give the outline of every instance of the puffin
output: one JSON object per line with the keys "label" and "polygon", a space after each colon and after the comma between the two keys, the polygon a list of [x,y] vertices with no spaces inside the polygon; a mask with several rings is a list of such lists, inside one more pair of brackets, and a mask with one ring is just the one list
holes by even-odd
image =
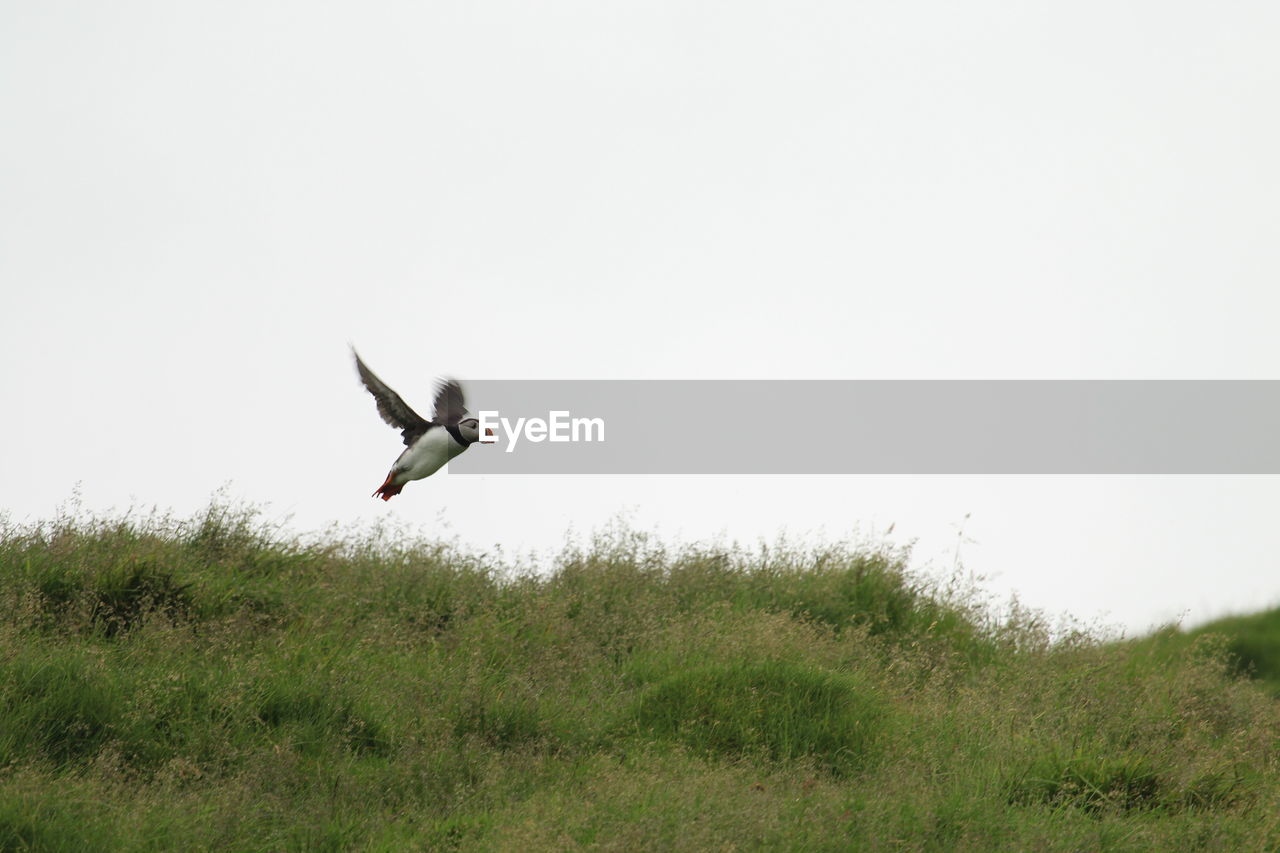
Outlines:
{"label": "puffin", "polygon": [[[386,423],[400,430],[406,448],[395,461],[384,482],[372,495],[386,501],[400,493],[407,482],[430,476],[452,459],[480,440],[478,419],[467,416],[461,385],[455,380],[446,378],[439,381],[436,389],[433,420],[425,419],[408,406],[401,397],[371,371],[352,346],[352,352],[361,381],[375,399],[378,412]],[[494,430],[486,428],[485,436],[491,439]]]}

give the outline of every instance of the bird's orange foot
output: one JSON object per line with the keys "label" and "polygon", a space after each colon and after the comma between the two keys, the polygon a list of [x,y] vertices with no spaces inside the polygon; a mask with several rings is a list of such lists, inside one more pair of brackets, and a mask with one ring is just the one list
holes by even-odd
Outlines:
{"label": "bird's orange foot", "polygon": [[397,485],[392,483],[396,472],[392,471],[388,475],[383,484],[374,492],[372,496],[377,497],[381,497],[382,500],[387,501],[392,497],[398,494],[402,491],[404,483]]}

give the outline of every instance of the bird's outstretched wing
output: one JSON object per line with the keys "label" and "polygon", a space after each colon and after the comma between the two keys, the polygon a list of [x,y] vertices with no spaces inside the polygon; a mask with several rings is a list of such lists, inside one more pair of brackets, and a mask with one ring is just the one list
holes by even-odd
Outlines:
{"label": "bird's outstretched wing", "polygon": [[447,426],[456,425],[467,413],[465,406],[462,388],[456,380],[450,379],[442,379],[437,389],[435,400],[435,409],[434,418],[435,422]]}
{"label": "bird's outstretched wing", "polygon": [[398,394],[378,378],[364,363],[356,351],[352,348],[358,373],[365,387],[375,399],[379,414],[386,423],[402,430],[403,442],[408,445],[431,426],[430,422],[423,418],[410,408]]}

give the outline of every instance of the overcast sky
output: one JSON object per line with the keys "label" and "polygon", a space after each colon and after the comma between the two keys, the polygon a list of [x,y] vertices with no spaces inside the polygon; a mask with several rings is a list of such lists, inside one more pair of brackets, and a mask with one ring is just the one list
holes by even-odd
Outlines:
{"label": "overcast sky", "polygon": [[[468,378],[1280,378],[1280,51],[1280,5],[1267,2],[606,2],[68,2],[0,3],[0,405],[0,507],[18,521],[47,517],[80,486],[87,507],[201,509],[220,486],[302,529],[388,517],[486,549],[549,548],[620,513],[671,538],[876,535],[894,523],[893,542],[915,540],[918,566],[949,567],[964,523],[963,562],[999,596],[1139,630],[1164,619],[1198,620],[1280,602],[1280,478],[1208,477],[429,478],[386,505],[369,497],[401,447],[355,379],[347,342],[419,410],[429,410],[434,375]],[[709,411],[654,411],[686,422],[692,438],[736,427]],[[778,413],[761,401],[772,430],[805,441],[805,413]]]}

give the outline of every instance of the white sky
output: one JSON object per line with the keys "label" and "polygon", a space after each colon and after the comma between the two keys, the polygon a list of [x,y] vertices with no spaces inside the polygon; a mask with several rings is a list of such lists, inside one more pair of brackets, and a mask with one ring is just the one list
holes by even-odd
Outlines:
{"label": "white sky", "polygon": [[[1266,2],[602,2],[55,2],[0,4],[0,406],[0,506],[17,519],[47,518],[79,482],[90,508],[156,504],[192,513],[221,485],[304,528],[390,516],[486,548],[546,548],[625,511],[640,526],[678,537],[770,538],[780,530],[870,534],[895,523],[894,540],[918,539],[918,564],[949,565],[965,514],[964,564],[1032,605],[1138,629],[1183,614],[1188,622],[1280,602],[1280,478],[430,478],[387,504],[369,498],[400,447],[353,376],[347,341],[412,404],[427,410],[433,375],[496,378],[1280,378],[1280,111],[1280,6]],[[654,412],[687,420],[692,441],[735,426],[707,412]],[[804,441],[804,412],[778,414],[762,403],[761,416]]]}

